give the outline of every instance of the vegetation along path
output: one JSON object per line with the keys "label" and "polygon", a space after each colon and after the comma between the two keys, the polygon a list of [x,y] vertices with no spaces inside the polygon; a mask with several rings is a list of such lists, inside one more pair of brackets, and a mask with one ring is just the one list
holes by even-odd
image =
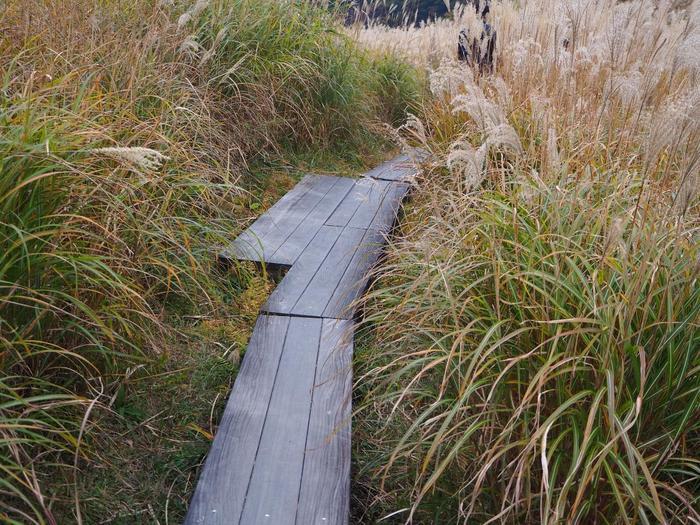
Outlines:
{"label": "vegetation along path", "polygon": [[416,172],[409,155],[401,155],[367,173],[359,180],[340,177],[309,175],[242,234],[220,256],[225,260],[251,260],[290,268],[263,307],[191,503],[186,524],[342,524],[348,522],[350,489],[350,456],[352,323],[355,302],[367,284],[369,270],[379,257],[382,244],[396,220],[396,214]]}

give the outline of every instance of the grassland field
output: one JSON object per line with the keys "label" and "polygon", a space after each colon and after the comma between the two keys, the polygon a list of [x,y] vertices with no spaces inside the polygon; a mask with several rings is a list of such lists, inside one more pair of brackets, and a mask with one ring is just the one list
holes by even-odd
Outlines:
{"label": "grassland field", "polygon": [[700,198],[700,9],[695,2],[584,0],[493,1],[487,20],[497,34],[496,61],[492,73],[456,61],[458,33],[480,34],[484,23],[472,6],[452,3],[445,18],[393,27],[374,22],[347,25],[341,3],[276,0],[6,0],[0,3],[0,523],[180,523],[256,318],[277,277],[247,263],[221,269],[214,254],[293,186],[305,172],[356,175],[405,146],[419,146],[430,153],[363,303],[354,364],[353,524],[700,524]]}

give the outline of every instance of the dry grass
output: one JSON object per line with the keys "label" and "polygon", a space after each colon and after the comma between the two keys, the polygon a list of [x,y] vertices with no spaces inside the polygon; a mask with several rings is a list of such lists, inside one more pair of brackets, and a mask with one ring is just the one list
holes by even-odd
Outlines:
{"label": "dry grass", "polygon": [[[168,377],[153,377],[154,392],[174,392],[162,387],[174,377],[188,380],[167,361],[183,351],[185,313],[204,320],[235,315],[237,300],[255,302],[266,288],[246,299],[247,271],[238,268],[238,280],[213,268],[215,248],[229,241],[253,213],[243,178],[251,164],[310,150],[359,157],[369,150],[364,144],[381,142],[381,121],[403,113],[418,89],[409,67],[390,57],[358,51],[325,14],[305,4],[235,0],[210,2],[11,0],[0,10],[0,371],[0,520],[26,523],[93,522],[105,502],[82,501],[86,465],[113,473],[102,460],[109,452],[94,446],[119,443],[128,418],[148,441],[148,429],[163,434],[147,413],[131,409],[122,398],[140,380],[132,373],[162,362]],[[201,381],[213,399],[236,369],[228,365],[229,349],[215,346],[205,354],[223,367],[215,382]],[[101,495],[138,493],[121,474]],[[182,397],[205,409],[217,402],[183,386]],[[123,472],[154,466],[133,454],[134,461]],[[155,491],[138,496],[166,502],[166,494]],[[180,361],[198,370],[196,360],[186,356]],[[171,411],[165,403],[149,404]]]}
{"label": "dry grass", "polygon": [[434,99],[423,119],[410,121],[403,133],[434,153],[400,233],[366,302],[370,341],[360,356],[359,395],[366,401],[358,416],[358,491],[367,494],[357,513],[363,523],[391,513],[397,523],[699,523],[700,325],[698,178],[700,163],[700,96],[696,50],[700,32],[698,11],[678,12],[652,2],[560,2],[552,0],[518,6],[504,1],[493,6],[491,22],[498,30],[498,62],[493,76],[480,76],[454,62],[457,30],[475,17],[468,12],[423,28],[392,29],[373,27],[359,32],[358,39],[371,47],[396,49],[430,71]]}

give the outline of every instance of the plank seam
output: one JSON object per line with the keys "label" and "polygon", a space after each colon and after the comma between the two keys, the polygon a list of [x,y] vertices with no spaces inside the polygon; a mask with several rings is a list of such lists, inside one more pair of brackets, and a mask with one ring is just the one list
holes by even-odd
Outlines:
{"label": "plank seam", "polygon": [[[328,221],[330,221],[335,213],[340,207],[343,203],[341,202],[331,215],[326,219],[325,224],[332,226],[338,226],[343,228],[348,227],[350,222],[355,215],[362,204],[362,200],[358,200],[356,204],[348,218],[345,224],[329,224]],[[353,192],[360,192],[359,183],[362,179],[356,179],[350,191],[346,196],[353,196]]]}
{"label": "plank seam", "polygon": [[[367,229],[372,229],[371,227],[378,215],[382,210],[383,198],[394,198],[393,192],[400,187],[405,185],[404,183],[395,181],[391,181],[385,189],[384,194],[381,201],[370,222]],[[391,212],[395,215],[391,225],[390,224],[389,231],[394,226],[392,225],[396,222],[396,218],[401,206],[403,200],[403,196],[398,202],[398,206]],[[380,228],[373,228],[378,230]],[[404,195],[407,193],[405,191]]]}
{"label": "plank seam", "polygon": [[[314,274],[314,278],[315,277],[332,252],[335,246],[342,237],[342,232],[348,227],[341,229],[341,234],[337,237],[324,257],[320,262]],[[290,312],[290,316],[294,316],[293,312],[299,302],[304,295],[313,280],[313,276],[312,278],[308,280],[303,289],[300,293],[299,296],[293,305],[289,308]],[[324,307],[319,316],[303,315],[304,314],[298,316],[302,317],[308,317],[323,318],[323,312],[327,306],[328,302]]]}
{"label": "plank seam", "polygon": [[[355,260],[355,257],[359,251],[359,246],[353,255],[343,273],[333,289],[328,301],[324,307],[321,316],[325,313],[332,301],[334,296],[345,276],[351,269],[352,262]],[[382,249],[386,244],[386,236],[382,234],[382,240],[378,249]],[[370,266],[367,271],[368,276],[379,259],[378,257]],[[366,229],[361,241],[359,242],[362,244],[370,231],[369,229]],[[350,304],[345,307],[345,309],[354,307]],[[372,257],[370,253],[364,255]],[[343,315],[341,311],[339,315]],[[354,318],[354,311],[353,316]]]}
{"label": "plank seam", "polygon": [[265,310],[261,311],[261,315],[295,318],[320,319],[324,320],[326,319],[330,320],[343,321],[348,320],[348,319],[340,317],[327,316],[322,314],[320,315],[306,314],[300,314],[288,312],[268,311]]}
{"label": "plank seam", "polygon": [[[385,188],[381,189],[382,188],[377,189],[380,195],[379,196],[377,208],[372,215],[372,218],[368,222],[366,229],[370,229],[372,224],[374,220],[382,206],[383,202],[383,198],[386,196],[385,191],[389,188],[389,184]],[[348,222],[348,227],[352,222],[355,217],[359,212],[363,206],[361,202],[356,209]],[[372,198],[372,193],[376,188],[373,187],[375,183],[373,183],[368,192],[367,198],[367,202],[370,202]],[[371,181],[377,180],[376,179],[364,177],[359,180]]]}
{"label": "plank seam", "polygon": [[[309,216],[322,204],[323,200],[335,187],[343,179],[339,177],[328,189],[319,200],[308,212],[294,229],[282,240],[277,248],[270,256],[270,258],[274,258],[275,254],[284,246],[285,242],[295,234],[304,223]],[[294,262],[296,262],[303,251],[297,256]],[[305,245],[304,249],[310,244],[311,240]],[[293,266],[293,262],[289,264]],[[344,198],[347,193],[342,197]],[[342,202],[342,198],[339,200]],[[322,223],[325,223],[325,219]]]}
{"label": "plank seam", "polygon": [[256,448],[255,458],[252,465],[246,486],[245,495],[242,502],[239,516],[237,521],[238,525],[241,522],[245,508],[251,483],[257,460],[258,455],[269,413],[269,411],[282,360],[282,357],[286,344],[291,322],[288,322],[285,330],[285,334],[280,353],[274,378],[265,410],[265,416]]}
{"label": "plank seam", "polygon": [[295,525],[296,525],[299,511],[299,506],[303,484],[304,474],[304,469],[306,461],[307,449],[309,432],[311,417],[313,410],[314,395],[316,388],[316,380],[318,369],[318,363],[320,352],[320,348],[324,333],[324,323],[322,317],[321,320],[320,332],[316,352],[316,362],[314,370],[314,376],[312,384],[311,397],[311,401],[309,407],[309,412],[307,420],[307,425],[304,446],[304,452],[302,460],[302,464],[299,487],[297,497],[297,503],[295,513]]}

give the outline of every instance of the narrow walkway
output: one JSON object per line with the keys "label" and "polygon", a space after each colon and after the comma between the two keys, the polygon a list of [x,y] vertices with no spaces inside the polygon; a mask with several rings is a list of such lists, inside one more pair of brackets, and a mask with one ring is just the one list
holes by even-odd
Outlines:
{"label": "narrow walkway", "polygon": [[339,525],[348,523],[350,492],[351,399],[354,304],[367,285],[369,269],[375,264],[416,171],[407,155],[402,155],[367,173],[361,180],[329,176],[308,175],[249,228],[220,256],[224,259],[250,260],[291,267],[262,309],[190,505],[185,525],[259,525]]}

